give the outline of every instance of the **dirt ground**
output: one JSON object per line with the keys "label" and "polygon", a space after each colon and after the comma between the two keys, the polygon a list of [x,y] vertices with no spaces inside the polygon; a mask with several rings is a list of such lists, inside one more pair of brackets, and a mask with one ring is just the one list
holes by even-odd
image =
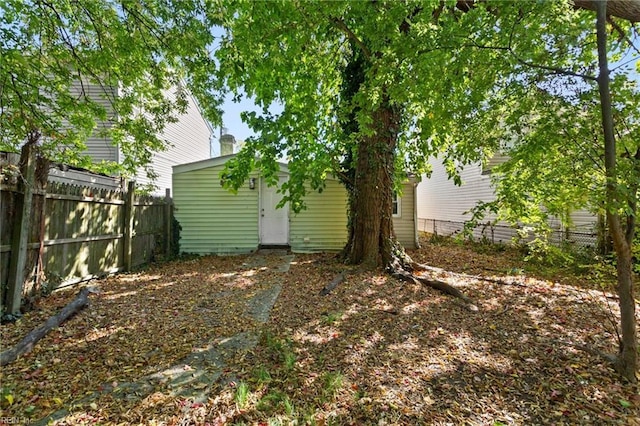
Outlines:
{"label": "dirt ground", "polygon": [[[36,421],[56,412],[65,412],[56,424],[295,424],[458,425],[607,424],[640,425],[640,398],[637,386],[621,383],[613,370],[599,356],[577,348],[582,344],[605,352],[616,352],[616,297],[601,288],[611,286],[610,278],[587,270],[577,274],[568,268],[549,269],[528,264],[514,251],[439,242],[410,253],[418,261],[447,270],[437,276],[462,289],[480,309],[473,313],[461,301],[423,286],[400,282],[381,271],[352,271],[329,254],[295,255],[287,272],[277,269],[283,257],[269,254],[257,265],[252,256],[190,258],[152,266],[144,270],[92,282],[101,292],[91,296],[91,305],[48,335],[30,352],[0,372],[2,392],[0,423]],[[210,345],[220,345],[220,362],[210,364],[210,381],[186,381],[179,388],[200,387],[199,394],[179,392],[175,381],[154,381],[141,388],[129,386],[155,373],[180,366],[182,378],[196,377],[197,368],[184,361]],[[56,292],[16,323],[0,326],[2,348],[9,347],[71,300],[78,289]],[[253,299],[278,285],[281,290],[266,322],[248,314]],[[256,335],[256,345],[240,349],[223,344],[238,335]],[[344,269],[348,278],[329,294],[321,297],[320,290]]]}

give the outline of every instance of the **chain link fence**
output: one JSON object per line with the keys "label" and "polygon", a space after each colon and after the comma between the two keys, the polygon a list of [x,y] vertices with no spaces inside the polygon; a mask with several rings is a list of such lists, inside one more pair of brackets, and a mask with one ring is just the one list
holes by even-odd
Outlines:
{"label": "chain link fence", "polygon": [[[571,244],[577,247],[595,249],[598,245],[598,234],[595,230],[562,228],[553,228],[549,237],[549,241],[554,244],[560,245],[565,244]],[[513,242],[514,238],[522,234],[525,229],[506,225],[495,224],[488,222],[479,225],[474,228],[472,234],[474,239],[484,239],[493,243],[509,243]],[[423,232],[441,236],[454,236],[462,233],[465,226],[465,222],[460,222],[444,220],[419,218],[418,221],[418,230]],[[523,241],[531,241],[536,237],[530,231]]]}

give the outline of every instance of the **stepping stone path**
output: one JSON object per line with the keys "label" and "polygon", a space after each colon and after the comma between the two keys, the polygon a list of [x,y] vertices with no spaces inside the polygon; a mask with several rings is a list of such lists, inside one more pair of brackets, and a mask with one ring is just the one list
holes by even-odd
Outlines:
{"label": "stepping stone path", "polygon": [[[75,402],[71,405],[88,405],[103,394],[112,393],[128,400],[141,400],[155,391],[158,384],[162,384],[170,391],[170,395],[189,398],[196,402],[205,402],[210,391],[220,380],[227,360],[242,352],[246,352],[254,348],[259,340],[258,330],[254,330],[223,338],[219,338],[183,359],[168,369],[146,376],[135,382],[121,383],[115,388],[110,384],[102,385],[102,391],[93,393]],[[279,283],[270,287],[260,291],[247,300],[245,312],[248,317],[261,324],[268,322],[270,312],[283,288]],[[280,260],[275,267],[276,271],[283,274],[288,272],[295,255],[287,254],[286,250],[271,249],[259,251],[241,266],[247,269],[264,267],[268,264],[265,256],[278,256]],[[31,424],[36,425],[45,425],[64,418],[70,413],[64,408]]]}

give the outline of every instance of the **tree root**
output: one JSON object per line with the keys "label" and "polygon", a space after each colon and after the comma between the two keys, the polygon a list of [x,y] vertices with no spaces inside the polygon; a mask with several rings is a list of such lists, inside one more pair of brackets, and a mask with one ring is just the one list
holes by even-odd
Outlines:
{"label": "tree root", "polygon": [[[549,342],[571,347],[589,354],[593,356],[598,357],[610,364],[612,368],[626,380],[631,383],[637,383],[632,380],[628,379],[625,374],[624,365],[619,356],[614,354],[602,351],[589,345],[576,343],[558,339],[554,339]],[[637,378],[638,373],[636,373]]]}
{"label": "tree root", "polygon": [[16,360],[21,355],[30,352],[33,348],[35,344],[53,329],[57,327],[63,322],[86,306],[88,302],[88,295],[97,291],[92,287],[86,287],[81,290],[73,301],[68,304],[57,314],[49,318],[45,323],[28,333],[20,342],[10,349],[0,353],[0,366],[5,366]]}
{"label": "tree root", "polygon": [[328,294],[333,290],[345,279],[346,275],[346,271],[343,271],[339,274],[329,283],[320,291],[320,295],[324,296]]}
{"label": "tree root", "polygon": [[447,271],[441,268],[434,267],[414,262],[413,261],[412,266],[415,271],[420,271],[432,273],[445,273],[452,276],[457,277],[464,279],[469,279],[488,282],[496,284],[523,287],[528,287],[524,284],[519,282],[509,281],[497,278],[492,278],[484,276],[476,275],[472,275]]}
{"label": "tree root", "polygon": [[394,277],[405,281],[426,285],[449,295],[453,296],[462,300],[467,304],[467,308],[471,311],[478,311],[478,308],[471,299],[455,287],[443,281],[428,278],[421,276],[415,274],[415,271],[430,271],[427,266],[419,264],[411,259],[404,251],[401,246],[397,245],[394,248],[394,254],[392,262],[387,268],[388,272]]}

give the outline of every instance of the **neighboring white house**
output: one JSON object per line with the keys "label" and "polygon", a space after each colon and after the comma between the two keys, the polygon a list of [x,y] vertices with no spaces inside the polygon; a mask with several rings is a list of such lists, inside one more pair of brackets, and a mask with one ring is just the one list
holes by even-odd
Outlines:
{"label": "neighboring white house", "polygon": [[[172,188],[172,169],[174,165],[203,160],[211,157],[211,144],[214,133],[212,126],[204,117],[195,99],[190,93],[187,97],[188,105],[185,113],[178,116],[178,121],[171,123],[167,123],[164,130],[158,137],[168,143],[168,150],[154,153],[151,166],[158,178],[152,183],[144,169],[140,168],[135,178],[138,185],[146,185],[151,183],[156,186],[155,194],[164,194],[166,188]],[[91,156],[95,162],[107,161],[122,162],[122,155],[118,147],[114,145],[109,137],[102,136],[97,132],[86,141],[87,149],[85,153]],[[83,87],[88,95],[106,108],[110,108],[110,103],[103,87],[95,84],[88,84]],[[176,89],[170,91],[165,95],[170,99],[176,99]],[[113,90],[108,95],[117,97],[117,88],[108,88],[105,90]],[[101,123],[100,126],[105,126],[109,123]]]}
{"label": "neighboring white house", "polygon": [[[417,201],[418,227],[419,231],[444,235],[450,235],[461,231],[465,221],[471,220],[471,214],[464,214],[477,205],[479,201],[490,202],[496,198],[489,171],[491,167],[504,161],[506,157],[495,156],[485,167],[483,173],[483,166],[479,163],[466,166],[460,174],[462,185],[458,186],[450,179],[442,162],[436,159],[429,160],[433,170],[430,178],[424,176],[417,189]],[[594,244],[594,230],[597,220],[594,215],[586,211],[577,211],[571,214],[572,222],[571,231],[580,234],[579,242],[587,244]],[[492,227],[476,228],[473,236],[478,237],[483,235],[493,242],[509,242],[516,234],[516,230],[503,221]],[[482,223],[486,223],[495,220],[495,215],[488,213]],[[550,226],[561,230],[559,221],[551,219]]]}

